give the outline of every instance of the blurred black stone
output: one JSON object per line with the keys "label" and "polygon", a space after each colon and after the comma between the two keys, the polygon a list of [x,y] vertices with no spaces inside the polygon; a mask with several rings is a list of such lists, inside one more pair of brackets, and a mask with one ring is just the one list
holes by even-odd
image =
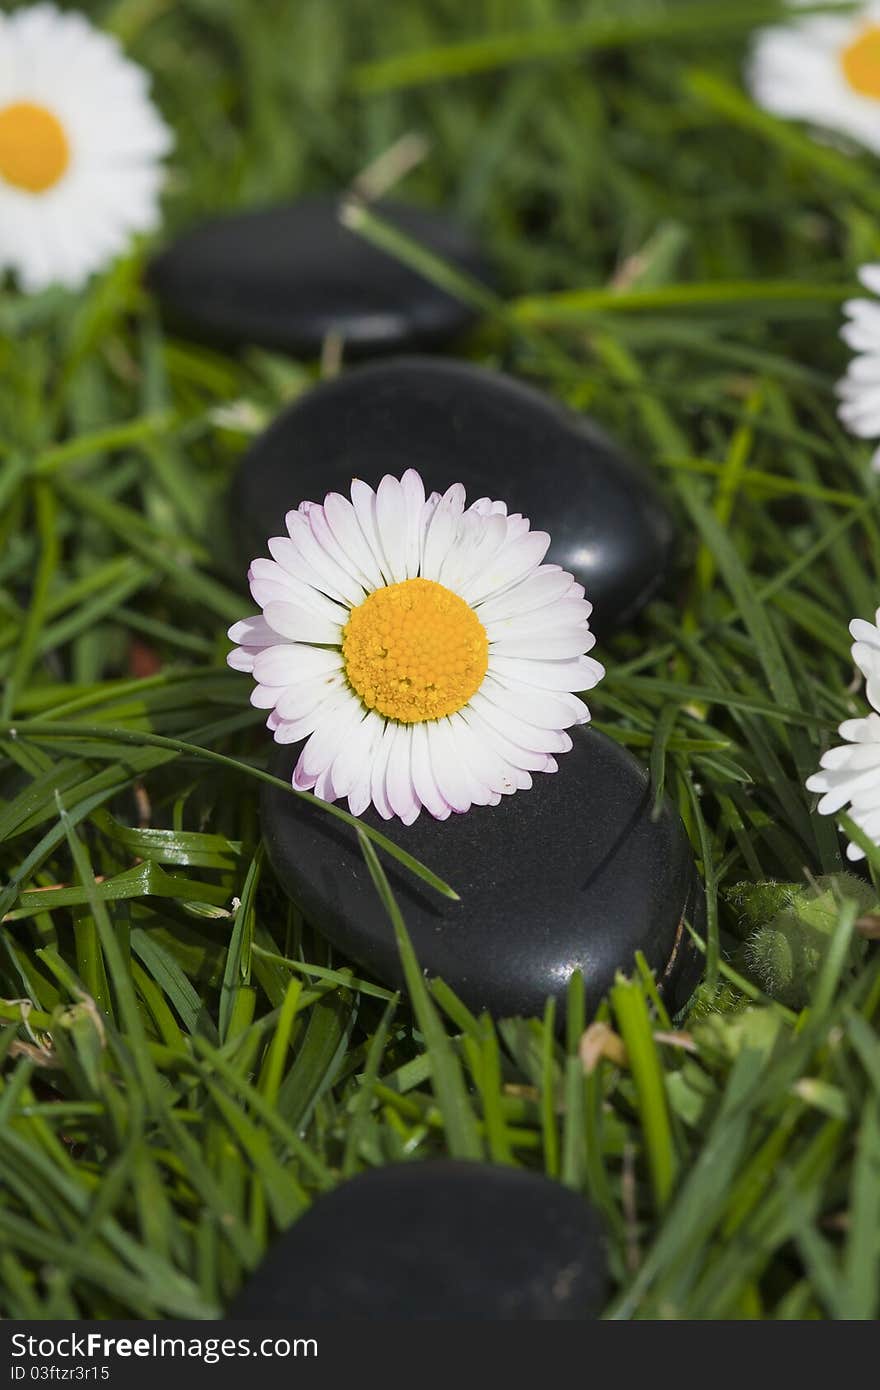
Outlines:
{"label": "blurred black stone", "polygon": [[[584,973],[588,1008],[592,1013],[612,983],[617,970],[632,971],[635,951],[642,949],[672,1010],[684,1005],[698,980],[701,964],[683,921],[702,922],[703,897],[687,835],[675,810],[666,802],[657,821],[651,819],[652,797],[647,774],[630,753],[597,731],[583,726],[572,730],[573,751],[560,755],[557,774],[535,774],[533,787],[440,823],[423,811],[412,826],[382,821],[372,806],[363,817],[447,881],[461,895],[460,903],[442,897],[386,855],[382,858],[423,971],[442,978],[475,1011],[486,1009],[496,1016],[541,1015],[548,995],[563,1007],[569,978],[577,968]],[[313,804],[266,784],[261,799],[262,834],[279,881],[315,925],[342,952],[391,988],[403,983],[395,939],[386,912],[372,884],[353,831]],[[277,745],[271,771],[288,780],[299,750]]]}
{"label": "blurred black stone", "polygon": [[[346,357],[415,348],[444,346],[474,322],[471,309],[338,222],[338,199],[315,197],[284,206],[215,217],[180,236],[151,262],[146,278],[170,325],[185,335],[226,349],[249,344],[299,356],[316,357],[328,333],[340,334]],[[490,283],[492,273],[480,249],[462,228],[441,213],[390,202],[378,204],[377,212],[400,231],[468,275]]]}
{"label": "blurred black stone", "polygon": [[232,1319],[294,1319],[305,1324],[320,1319],[451,1320],[571,1320],[597,1317],[606,1297],[606,1262],[598,1220],[583,1198],[557,1183],[521,1169],[457,1161],[430,1161],[395,1164],[367,1171],[324,1196],[280,1238],[236,1298],[227,1315]]}
{"label": "blurred black stone", "polygon": [[501,374],[454,361],[414,358],[360,367],[310,391],[282,413],[242,459],[229,501],[242,575],[253,558],[267,553],[267,538],[285,533],[284,514],[303,500],[320,502],[330,490],[348,494],[353,476],[375,486],[385,473],[401,474],[408,466],[420,471],[428,489],[443,491],[456,480],[464,483],[470,502],[484,495],[504,501],[552,536],[547,560],[568,569],[583,584],[594,609],[591,624],[601,635],[632,620],[663,582],[669,568],[675,536],[671,517],[653,480],[591,424],[541,392]]}

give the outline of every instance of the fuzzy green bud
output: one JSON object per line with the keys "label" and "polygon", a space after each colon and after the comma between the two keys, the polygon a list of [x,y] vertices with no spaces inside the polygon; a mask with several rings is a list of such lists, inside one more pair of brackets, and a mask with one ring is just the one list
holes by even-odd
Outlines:
{"label": "fuzzy green bud", "polygon": [[[752,932],[745,944],[745,956],[749,971],[767,993],[792,1008],[799,1009],[807,1004],[839,919],[841,903],[846,899],[855,900],[861,914],[876,904],[876,894],[869,884],[853,875],[842,873],[821,878],[813,884],[798,887],[785,904],[771,919]],[[864,951],[864,943],[855,936],[850,946],[849,965],[854,965]]]}

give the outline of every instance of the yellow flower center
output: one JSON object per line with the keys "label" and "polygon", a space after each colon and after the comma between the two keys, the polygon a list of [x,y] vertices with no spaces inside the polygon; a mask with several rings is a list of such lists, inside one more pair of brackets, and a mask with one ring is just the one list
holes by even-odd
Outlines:
{"label": "yellow flower center", "polygon": [[855,40],[841,52],[840,59],[845,78],[851,88],[859,94],[880,100],[880,25],[869,25],[862,30]]}
{"label": "yellow flower center", "polygon": [[52,112],[41,106],[23,100],[0,109],[0,178],[12,185],[32,193],[42,193],[56,185],[67,169],[70,159],[70,147],[62,124]]}
{"label": "yellow flower center", "polygon": [[488,668],[488,640],[482,622],[463,599],[436,581],[414,578],[373,591],[351,614],[343,633],[343,656],[348,680],[365,705],[389,718],[408,724],[442,717],[461,709],[479,688]]}

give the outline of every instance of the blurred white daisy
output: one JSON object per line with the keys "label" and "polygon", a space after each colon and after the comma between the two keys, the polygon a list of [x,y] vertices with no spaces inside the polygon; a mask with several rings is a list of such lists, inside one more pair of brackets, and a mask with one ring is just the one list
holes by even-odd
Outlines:
{"label": "blurred white daisy", "polygon": [[790,23],[757,31],[746,76],[755,101],[777,116],[801,119],[852,138],[873,151],[880,154],[880,4],[875,1],[848,13],[793,17]]}
{"label": "blurred white daisy", "polygon": [[158,223],[158,200],[162,177],[161,159],[173,145],[170,132],[150,101],[148,75],[125,57],[117,41],[93,28],[81,14],[60,11],[52,4],[41,4],[0,16],[0,271],[15,270],[22,290],[35,293],[56,282],[74,289],[125,249],[133,234],[150,230]]}
{"label": "blurred white daisy", "polygon": [[[880,608],[873,623],[860,619],[852,620],[849,630],[854,639],[851,651],[854,662],[866,679],[866,696],[873,710],[865,716],[844,721],[837,730],[844,743],[828,750],[820,760],[821,770],[807,779],[807,790],[822,794],[816,810],[822,815],[835,815],[845,807],[850,817],[873,843],[880,844],[880,710]],[[866,856],[859,846],[849,843],[846,856],[853,862]]]}
{"label": "blurred white daisy", "polygon": [[[836,389],[841,403],[837,411],[842,422],[851,433],[861,438],[880,441],[880,300],[859,298],[845,302],[844,309],[847,320],[841,331],[841,338],[856,353]],[[880,264],[863,266],[859,271],[859,279],[872,294],[880,295]],[[872,457],[872,467],[880,472],[880,446]]]}
{"label": "blurred white daisy", "polygon": [[228,635],[237,646],[227,659],[233,668],[254,674],[253,704],[270,710],[267,725],[281,744],[307,739],[293,774],[293,786],[329,801],[347,797],[351,811],[359,816],[371,802],[383,818],[413,823],[423,807],[438,820],[531,786],[532,774],[557,771],[556,755],[572,748],[566,727],[589,720],[588,708],[573,692],[592,688],[605,672],[587,653],[594,644],[583,587],[557,565],[542,563],[551,538],[500,502],[482,498],[467,508],[461,483],[427,497],[420,474],[409,469],[400,480],[387,474],[375,490],[355,479],[350,499],[331,492],[321,506],[307,501],[286,515],[287,536],[267,542],[273,559],[255,559],[249,571],[251,592],[263,615],[234,624]]}

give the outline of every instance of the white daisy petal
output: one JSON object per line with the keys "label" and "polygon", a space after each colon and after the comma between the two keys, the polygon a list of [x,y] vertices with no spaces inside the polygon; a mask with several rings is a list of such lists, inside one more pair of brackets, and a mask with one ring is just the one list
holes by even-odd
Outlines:
{"label": "white daisy petal", "polygon": [[[845,810],[874,844],[880,845],[880,716],[875,709],[866,716],[843,721],[837,732],[845,742],[828,749],[821,757],[819,770],[807,779],[806,788],[820,796],[816,810],[823,815],[837,815]],[[880,612],[872,623],[856,618],[850,625],[850,632],[854,640],[851,650],[854,661],[866,677],[867,694],[873,704],[880,700]],[[863,850],[850,843],[847,852],[850,861],[864,858]]]}
{"label": "white daisy petal", "polygon": [[310,677],[320,676],[343,670],[341,653],[332,649],[310,646],[304,643],[288,643],[276,638],[276,645],[264,649],[255,657],[253,667],[255,679],[261,683],[270,686],[280,686],[291,685]]}
{"label": "white daisy petal", "polygon": [[855,140],[878,153],[880,149],[880,131],[877,120],[880,80],[876,59],[876,33],[880,24],[880,7],[873,1],[846,15],[793,17],[792,22],[757,32],[747,75],[755,100],[778,116],[802,119]]}
{"label": "white daisy petal", "polygon": [[542,689],[571,692],[592,689],[605,674],[603,666],[592,658],[585,656],[569,660],[555,660],[515,658],[493,653],[490,659],[490,669],[500,677],[506,677],[524,684],[537,686]]}
{"label": "white daisy petal", "polygon": [[356,783],[363,763],[369,759],[371,748],[381,735],[383,727],[381,719],[371,712],[364,715],[361,710],[361,717],[350,731],[333,763],[333,785],[338,798],[349,796]]}
{"label": "white daisy petal", "polygon": [[[837,413],[844,427],[859,439],[880,440],[880,305],[872,301],[857,300],[848,302],[844,307],[849,319],[841,329],[841,338],[857,354],[849,363],[844,377],[837,383],[836,392],[840,400]],[[866,284],[880,286],[880,266],[862,266],[860,274]],[[880,461],[875,453],[871,466],[876,470]],[[878,101],[878,118],[880,118],[880,101]]]}
{"label": "white daisy petal", "polygon": [[150,101],[148,75],[126,58],[117,40],[92,27],[84,17],[43,3],[0,16],[0,269],[13,269],[24,292],[39,292],[56,283],[75,290],[127,248],[133,235],[153,230],[158,221],[158,197],[163,176],[160,162],[173,145],[171,134]]}
{"label": "white daisy petal", "polygon": [[821,756],[820,765],[823,772],[833,773],[843,769],[850,773],[858,769],[872,766],[880,753],[880,745],[864,743],[860,745],[839,745],[828,750]]}
{"label": "white daisy petal", "polygon": [[845,773],[841,775],[831,775],[829,779],[830,785],[818,804],[817,809],[820,815],[832,815],[838,812],[851,801],[856,790],[849,775]]}
{"label": "white daisy petal", "polygon": [[253,658],[253,678],[262,685],[295,685],[312,678],[328,676],[342,670],[342,656],[323,646],[310,646],[303,642],[285,642],[278,638],[277,645],[266,647]]}
{"label": "white daisy petal", "polygon": [[244,648],[234,648],[227,656],[227,665],[231,668],[243,673],[250,673],[253,669],[253,655]]}
{"label": "white daisy petal", "polygon": [[351,486],[351,499],[356,518],[364,540],[385,583],[391,583],[391,571],[382,549],[376,517],[376,497],[373,489],[360,480],[354,479]]}
{"label": "white daisy petal", "polygon": [[281,719],[289,721],[299,719],[309,714],[325,701],[331,693],[347,688],[344,675],[340,672],[334,675],[303,680],[295,684],[282,687],[280,695],[275,687],[257,687],[257,692],[276,695],[275,706]]}
{"label": "white daisy petal", "polygon": [[858,275],[861,282],[872,294],[880,295],[880,264],[866,264],[860,268]]}
{"label": "white daisy petal", "polygon": [[880,657],[880,631],[876,625],[861,619],[854,619],[849,626],[849,631],[856,645],[872,651]]}
{"label": "white daisy petal", "polygon": [[240,645],[227,656],[227,663],[234,669],[248,672],[253,670],[256,659],[264,650],[283,642],[283,638],[271,628],[263,616],[259,615],[233,624],[228,631],[229,640]]}
{"label": "white daisy petal", "polygon": [[295,579],[281,566],[273,561],[258,558],[250,565],[249,580],[252,596],[264,609],[270,601],[292,602],[316,614],[338,622],[345,620],[347,613],[346,609],[329,598],[318,589]]}
{"label": "white daisy petal", "polygon": [[873,440],[880,436],[880,391],[875,397],[873,393],[851,403],[839,406],[837,413],[841,422],[849,433],[860,439]]}
{"label": "white daisy petal", "polygon": [[[252,561],[248,576],[264,580],[274,577],[274,582],[285,584],[290,594],[303,598],[307,595],[319,596],[328,602],[333,602],[320,586],[320,578],[315,570],[300,553],[298,548],[289,536],[270,537],[266,545],[272,557],[271,561],[260,559]],[[270,572],[268,566],[273,566],[274,570]],[[339,602],[339,594],[334,601]]]}
{"label": "white daisy petal", "polygon": [[470,704],[490,723],[517,746],[546,754],[569,751],[572,745],[570,736],[564,729],[539,727],[491,702],[481,689]]}
{"label": "white daisy petal", "polygon": [[386,771],[386,795],[392,811],[406,824],[412,824],[418,815],[421,805],[414,788],[411,763],[412,745],[412,726],[403,724],[391,725],[393,733]]}
{"label": "white daisy petal", "polygon": [[313,790],[315,796],[322,800],[333,801],[337,799],[332,776],[332,764],[327,766],[323,772],[315,779]]}
{"label": "white daisy petal", "polygon": [[506,735],[494,718],[494,711],[489,707],[490,718],[485,718],[482,712],[471,703],[465,713],[466,721],[476,736],[487,740],[492,748],[502,756],[512,767],[532,771],[542,772],[547,769],[549,754],[519,746]]}
{"label": "white daisy petal", "polygon": [[877,339],[875,339],[873,347],[856,358],[850,363],[846,377],[839,387],[840,393],[855,400],[861,396],[873,393],[880,387],[880,353],[877,349]]}
{"label": "white daisy petal", "polygon": [[462,813],[468,810],[472,802],[470,783],[465,770],[456,755],[454,740],[448,720],[443,719],[436,721],[429,732],[431,763],[435,781],[443,798],[454,812]]}
{"label": "white daisy petal", "polygon": [[439,581],[463,596],[474,576],[493,561],[507,540],[507,518],[499,514],[476,515],[466,512],[460,519],[456,540],[445,558],[438,576]]}
{"label": "white daisy petal", "polygon": [[510,795],[522,785],[521,778],[513,767],[495,750],[485,742],[477,738],[462,711],[450,716],[450,723],[459,756],[473,771],[477,778],[496,794]]}
{"label": "white daisy petal", "polygon": [[[346,798],[354,815],[373,805],[382,818],[412,823],[423,809],[440,821],[475,806],[494,807],[505,796],[531,787],[533,774],[557,771],[557,756],[572,748],[567,728],[590,719],[588,710],[574,692],[593,687],[604,671],[588,654],[595,640],[589,628],[590,605],[572,575],[543,560],[550,540],[502,502],[483,498],[467,509],[461,484],[426,498],[420,475],[409,469],[402,478],[384,477],[376,491],[355,478],[350,499],[330,493],[322,504],[305,501],[286,515],[288,535],[269,541],[270,558],[256,558],[249,571],[251,591],[263,614],[232,626],[229,665],[253,675],[252,704],[267,711],[266,726],[280,744],[304,742],[292,778],[294,787],[330,801]],[[874,770],[870,755],[863,754],[864,768]]]}
{"label": "white daisy petal", "polygon": [[381,481],[376,493],[375,511],[377,528],[383,552],[387,560],[392,583],[402,582],[407,576],[408,537],[406,524],[407,516],[406,499],[400,481],[387,474]]}
{"label": "white daisy petal", "polygon": [[422,577],[426,577],[425,564],[425,551],[427,536],[433,516],[441,500],[440,494],[435,492],[431,494],[425,499],[419,524],[420,546],[419,573]]}
{"label": "white daisy petal", "polygon": [[[280,743],[289,744],[308,738],[322,727],[332,725],[332,721],[343,714],[352,697],[347,687],[337,690],[323,700],[309,712],[295,719],[285,720],[275,709],[267,720],[267,727],[273,730],[275,740]],[[313,767],[311,757],[307,763],[302,763],[302,769]]]}
{"label": "white daisy petal", "polygon": [[541,563],[550,543],[548,533],[528,531],[509,540],[498,553],[493,563],[488,566],[461,590],[462,597],[475,606],[485,599],[513,586]]}
{"label": "white daisy petal", "polygon": [[401,478],[401,486],[404,497],[406,537],[405,555],[406,577],[411,578],[418,576],[420,566],[425,495],[424,485],[420,475],[413,469],[408,469]]}
{"label": "white daisy petal", "polygon": [[[273,734],[275,741],[282,745],[289,745],[300,742],[310,736],[313,732],[321,711],[315,710],[309,715],[297,720],[283,720],[276,710],[273,710],[267,719],[266,726]],[[298,789],[305,789],[305,784],[297,783]],[[308,783],[309,788],[314,783]]]}
{"label": "white daisy petal", "polygon": [[369,715],[367,721],[369,725],[368,733],[369,737],[361,751],[360,761],[348,794],[349,808],[352,814],[361,816],[370,804],[372,787],[372,776],[375,757],[384,733],[384,724],[378,716]]}
{"label": "white daisy petal", "polygon": [[536,639],[540,641],[541,651],[547,660],[561,660],[577,658],[583,650],[584,642],[584,634],[579,626],[557,629],[550,629],[541,637],[531,634],[520,636],[511,636],[492,642],[492,653],[501,657],[526,658],[535,650]]}
{"label": "white daisy petal", "polygon": [[[870,0],[844,16],[793,16],[791,22],[757,32],[747,76],[756,101],[777,115],[799,118],[860,143],[880,154],[880,3]],[[843,426],[859,439],[880,440],[880,303],[861,297],[846,301],[841,337],[855,355],[837,389],[842,402],[838,413]],[[870,294],[880,296],[880,264],[862,265],[858,277]],[[872,468],[880,468],[880,450],[872,458]]]}
{"label": "white daisy petal", "polygon": [[[508,756],[501,743],[487,736],[485,722],[481,720],[469,705],[452,718],[461,721],[467,726],[472,740],[472,745],[484,749],[490,761],[489,765],[495,771],[486,777],[487,782],[502,792],[513,790],[529,790],[532,785],[531,771],[521,765],[523,750],[516,750],[517,757],[513,759]],[[546,760],[543,765],[534,767],[534,771],[544,771],[547,765]],[[527,753],[525,757],[533,756]],[[508,788],[507,783],[513,784]]]}
{"label": "white daisy petal", "polygon": [[427,525],[421,565],[421,577],[438,580],[441,567],[456,539],[464,499],[463,490],[460,492],[450,489],[435,508]]}
{"label": "white daisy petal", "polygon": [[322,720],[316,727],[304,748],[300,759],[304,775],[308,777],[316,777],[330,765],[342,748],[350,731],[363,717],[363,708],[347,688],[325,704]]}
{"label": "white daisy petal", "polygon": [[329,551],[318,543],[306,516],[299,509],[288,513],[285,519],[292,547],[284,548],[285,564],[296,564],[295,555],[303,572],[310,577],[311,584],[325,593],[332,599],[350,604],[356,604],[362,601],[363,589],[349,572],[336,563]]}
{"label": "white daisy petal", "polygon": [[496,515],[507,516],[507,504],[503,501],[494,501],[486,497],[482,497],[473,502],[467,510],[470,512],[475,512],[482,516]]}
{"label": "white daisy petal", "polygon": [[355,509],[351,501],[336,493],[330,493],[325,499],[323,511],[333,535],[341,550],[364,577],[371,589],[381,587],[383,580],[379,565],[358,521]]}
{"label": "white daisy petal", "polygon": [[587,623],[591,609],[589,604],[579,599],[570,599],[566,597],[551,605],[534,611],[488,621],[483,619],[489,641],[493,644],[508,638],[523,638],[531,639],[549,631],[576,630],[580,636],[588,632]]}
{"label": "white daisy petal", "polygon": [[279,699],[279,689],[271,687],[256,685],[250,694],[250,703],[256,708],[274,710]]}
{"label": "white daisy petal", "polygon": [[565,692],[548,692],[539,688],[499,680],[491,677],[491,665],[489,674],[481,687],[481,692],[489,701],[508,713],[517,714],[523,719],[536,726],[551,729],[562,729],[574,724],[588,722],[590,716],[587,707],[576,695]]}
{"label": "white daisy petal", "polygon": [[362,597],[372,586],[353,556],[346,553],[338,541],[330,526],[324,507],[310,502],[303,502],[298,510],[305,518],[319,547],[327,553],[336,566],[354,581],[354,586],[351,592],[352,601],[357,602],[362,601]]}
{"label": "white daisy petal", "polygon": [[370,775],[370,799],[381,817],[386,820],[391,820],[394,814],[386,790],[388,764],[394,740],[395,725],[389,722],[385,726],[375,750]]}
{"label": "white daisy petal", "polygon": [[294,770],[292,778],[292,784],[295,790],[300,791],[311,791],[314,787],[318,777],[311,778],[305,775],[302,768],[302,754]]}
{"label": "white daisy petal", "polygon": [[496,791],[492,785],[491,780],[481,776],[479,770],[481,763],[479,759],[473,756],[473,735],[461,719],[451,715],[446,721],[453,759],[456,765],[461,768],[467,783],[467,793],[472,804],[477,805],[491,805],[499,803],[502,793],[506,788]]}
{"label": "white daisy petal", "polygon": [[[571,576],[557,565],[543,565],[517,585],[475,606],[482,621],[487,624],[495,620],[502,620],[539,610],[570,594],[575,586]],[[582,598],[582,591],[577,596]]]}
{"label": "white daisy petal", "polygon": [[448,818],[452,808],[442,795],[435,778],[431,761],[429,727],[426,720],[413,725],[413,736],[411,762],[411,767],[414,791],[420,802],[429,813],[437,819],[444,820]]}
{"label": "white daisy petal", "polygon": [[865,717],[844,721],[839,727],[838,731],[840,736],[852,743],[863,743],[880,742],[880,714],[872,712]]}
{"label": "white daisy petal", "polygon": [[295,596],[287,585],[280,582],[260,578],[252,573],[249,576],[249,586],[252,597],[257,604],[264,608],[271,602],[288,602],[293,600]]}
{"label": "white daisy petal", "polygon": [[297,642],[337,644],[341,641],[341,627],[339,623],[313,613],[297,604],[277,601],[266,603],[265,615],[270,625],[284,637]]}
{"label": "white daisy petal", "polygon": [[875,301],[863,300],[852,300],[844,303],[843,311],[847,321],[841,331],[841,335],[846,343],[855,350],[866,353],[872,357],[876,367],[880,337],[880,306]]}

